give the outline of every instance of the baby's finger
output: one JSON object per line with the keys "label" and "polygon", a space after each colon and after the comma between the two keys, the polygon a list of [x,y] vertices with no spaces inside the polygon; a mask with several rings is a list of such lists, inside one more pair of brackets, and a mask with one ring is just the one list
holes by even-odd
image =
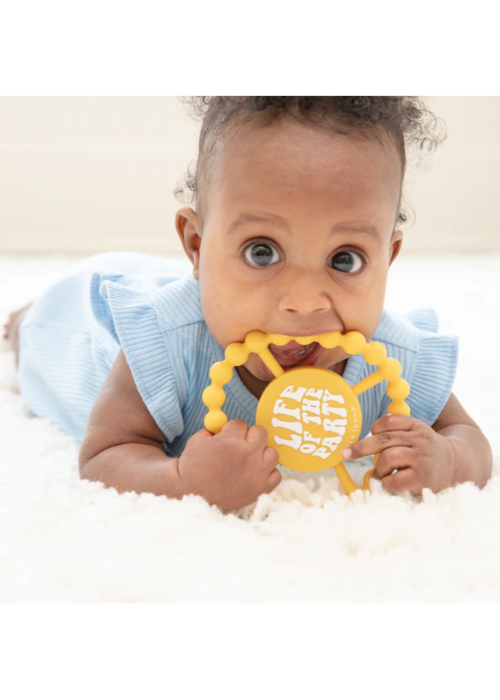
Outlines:
{"label": "baby's finger", "polygon": [[411,438],[409,431],[385,431],[368,437],[349,447],[342,451],[342,455],[343,459],[348,460],[358,459],[362,457],[377,454],[390,447],[401,446],[410,446]]}
{"label": "baby's finger", "polygon": [[203,428],[192,435],[189,441],[205,439],[214,437],[214,434],[205,428]]}
{"label": "baby's finger", "polygon": [[245,439],[248,431],[248,427],[245,421],[241,419],[235,419],[227,422],[221,429],[220,434],[227,438],[228,437],[235,437],[239,439]]}
{"label": "baby's finger", "polygon": [[391,447],[383,451],[377,463],[374,474],[375,478],[383,479],[385,477],[391,474],[394,470],[409,467],[413,467],[415,457],[415,453],[411,448],[399,446]]}
{"label": "baby's finger", "polygon": [[276,467],[279,461],[279,453],[275,448],[271,447],[266,447],[264,451],[262,459],[265,467],[271,473]]}
{"label": "baby's finger", "polygon": [[267,493],[269,493],[275,489],[278,486],[282,479],[282,476],[280,472],[276,469],[274,469],[269,476],[268,481],[268,489]]}
{"label": "baby's finger", "polygon": [[396,430],[410,430],[414,425],[416,419],[402,414],[386,414],[374,422],[371,428],[372,435],[387,431]]}
{"label": "baby's finger", "polygon": [[404,491],[409,491],[414,494],[420,494],[422,490],[415,472],[412,468],[405,468],[385,477],[381,480],[382,484],[386,490],[392,493]]}
{"label": "baby's finger", "polygon": [[258,425],[252,425],[248,430],[246,438],[247,442],[254,447],[260,447],[264,448],[267,443],[268,437],[268,432],[264,426]]}

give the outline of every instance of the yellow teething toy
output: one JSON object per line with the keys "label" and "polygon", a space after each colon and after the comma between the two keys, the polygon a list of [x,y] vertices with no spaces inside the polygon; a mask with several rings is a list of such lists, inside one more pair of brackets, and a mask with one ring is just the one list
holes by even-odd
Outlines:
{"label": "yellow teething toy", "polygon": [[[410,407],[405,401],[410,391],[409,383],[400,376],[402,369],[400,362],[394,358],[387,358],[386,348],[379,342],[367,343],[363,335],[355,330],[342,335],[339,331],[306,337],[294,337],[277,334],[266,334],[258,330],[247,333],[244,343],[232,343],[225,349],[225,359],[212,365],[209,374],[212,383],[203,391],[202,400],[209,410],[203,423],[210,432],[218,434],[228,419],[222,409],[226,396],[222,386],[231,380],[233,368],[244,364],[251,352],[257,353],[275,377],[262,393],[256,412],[256,423],[265,427],[269,433],[268,444],[278,450],[280,464],[295,471],[316,472],[333,467],[348,495],[358,489],[342,462],[341,451],[356,442],[361,432],[362,418],[358,396],[383,381],[388,381],[387,394],[392,401],[387,412],[410,415]],[[291,339],[304,346],[316,341],[324,348],[342,347],[350,355],[362,353],[367,364],[379,366],[376,371],[352,387],[342,377],[330,370],[311,366],[297,367],[285,372],[268,348],[269,344],[286,345]],[[362,490],[368,490],[373,469],[365,474]],[[380,455],[375,455],[375,465]]]}

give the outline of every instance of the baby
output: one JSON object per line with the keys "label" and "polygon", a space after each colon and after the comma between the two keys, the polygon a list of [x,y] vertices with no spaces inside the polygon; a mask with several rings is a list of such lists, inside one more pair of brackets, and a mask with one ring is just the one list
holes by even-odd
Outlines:
{"label": "baby", "polygon": [[[425,144],[432,140],[432,117],[420,100],[404,97],[193,97],[192,104],[203,119],[196,172],[186,180],[196,199],[196,210],[186,205],[176,213],[175,227],[192,266],[192,278],[172,275],[171,260],[132,252],[95,255],[76,266],[72,274],[45,292],[30,308],[12,316],[6,332],[18,355],[19,386],[28,407],[37,415],[51,420],[81,443],[79,459],[80,476],[123,491],[149,492],[176,498],[196,493],[225,511],[245,506],[279,485],[278,452],[267,444],[267,431],[254,423],[257,400],[274,376],[253,352],[225,387],[227,423],[215,437],[202,426],[207,410],[201,399],[212,363],[222,360],[227,344],[243,341],[250,330],[295,336],[354,330],[385,344],[388,354],[402,362],[402,375],[410,384],[411,416],[385,415],[388,403],[384,382],[360,396],[363,419],[362,439],[342,454],[345,460],[381,453],[374,475],[389,492],[438,490],[469,480],[482,487],[491,475],[492,453],[486,437],[451,392],[457,361],[457,338],[439,334],[433,309],[418,310],[405,318],[388,314],[383,308],[388,271],[401,249],[404,234],[396,226],[405,218],[400,209],[407,143]],[[291,342],[281,347],[270,345],[271,352],[284,369],[307,365],[331,369],[353,384],[374,371],[359,355],[349,356],[342,348],[324,349],[316,343],[304,346]]]}

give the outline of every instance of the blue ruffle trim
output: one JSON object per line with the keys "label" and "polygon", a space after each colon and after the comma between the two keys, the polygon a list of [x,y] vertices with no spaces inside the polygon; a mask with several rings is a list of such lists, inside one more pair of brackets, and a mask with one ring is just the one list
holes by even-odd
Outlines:
{"label": "blue ruffle trim", "polygon": [[421,330],[429,331],[434,333],[438,332],[439,321],[436,313],[434,309],[430,307],[418,309],[409,312],[406,316],[415,327]]}
{"label": "blue ruffle trim", "polygon": [[[455,378],[458,361],[458,336],[442,335],[423,330],[420,342],[420,349],[411,383],[411,390],[407,401],[411,409],[411,416],[421,420],[432,426],[442,411],[450,396]],[[419,317],[417,322],[423,322],[425,318]],[[435,326],[437,329],[437,317],[435,317]],[[428,324],[432,318],[428,316]]]}

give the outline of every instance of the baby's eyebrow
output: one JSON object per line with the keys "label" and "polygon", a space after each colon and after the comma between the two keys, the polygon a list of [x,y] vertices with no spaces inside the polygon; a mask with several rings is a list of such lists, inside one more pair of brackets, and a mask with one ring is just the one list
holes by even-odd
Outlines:
{"label": "baby's eyebrow", "polygon": [[[272,224],[287,231],[291,231],[287,220],[279,215],[270,213],[266,214],[257,214],[244,212],[240,214],[236,220],[228,227],[228,234],[244,224],[251,223],[257,223]],[[329,232],[331,234],[336,234],[348,231],[354,233],[366,234],[381,240],[381,236],[379,231],[376,226],[362,222],[346,221],[334,225]]]}
{"label": "baby's eyebrow", "polygon": [[381,235],[377,227],[373,225],[349,221],[348,222],[344,222],[334,225],[330,231],[331,234],[347,231],[355,233],[363,233],[371,236],[381,240]]}
{"label": "baby's eyebrow", "polygon": [[237,228],[247,223],[263,223],[267,224],[270,223],[289,231],[289,226],[286,219],[278,215],[269,213],[270,214],[265,214],[259,215],[251,213],[241,213],[235,221],[228,227],[228,233],[230,233]]}

